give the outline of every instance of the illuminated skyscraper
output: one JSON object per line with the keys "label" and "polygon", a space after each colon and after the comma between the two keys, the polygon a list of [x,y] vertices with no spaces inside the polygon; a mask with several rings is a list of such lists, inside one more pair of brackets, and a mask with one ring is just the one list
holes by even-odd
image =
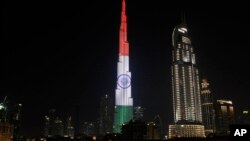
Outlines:
{"label": "illuminated skyscraper", "polygon": [[196,59],[188,32],[188,29],[185,23],[185,18],[180,25],[175,27],[172,36],[173,53],[172,72],[172,89],[173,101],[174,121],[174,125],[169,126],[169,138],[180,137],[205,137],[204,131],[204,127],[202,124],[202,118],[201,105],[200,94],[199,73],[196,64]]}
{"label": "illuminated skyscraper", "polygon": [[117,72],[117,87],[115,93],[115,108],[114,123],[113,127],[115,133],[120,133],[122,125],[127,123],[128,122],[132,119],[133,119],[133,100],[131,94],[131,73],[129,70],[129,44],[127,40],[127,24],[126,9],[126,5],[125,0],[122,1],[121,23],[120,27],[119,48],[119,58]]}
{"label": "illuminated skyscraper", "polygon": [[215,112],[214,108],[213,101],[211,93],[209,86],[209,82],[208,84],[207,79],[202,79],[201,86],[201,97],[202,113],[203,123],[205,127],[205,134],[208,135],[212,133],[215,133]]}
{"label": "illuminated skyscraper", "polygon": [[229,135],[230,130],[229,129],[230,125],[235,123],[234,114],[234,109],[232,101],[228,100],[223,100],[219,99],[221,100],[217,100],[215,108],[216,114],[216,130],[217,134],[222,135]]}

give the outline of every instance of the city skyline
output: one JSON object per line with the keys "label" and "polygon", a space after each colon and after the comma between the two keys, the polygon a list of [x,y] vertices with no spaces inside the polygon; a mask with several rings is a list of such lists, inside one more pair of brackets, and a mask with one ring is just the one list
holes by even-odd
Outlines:
{"label": "city skyline", "polygon": [[[45,3],[38,6],[38,2],[34,2],[35,7],[30,7],[20,2],[12,5],[7,2],[3,7],[1,25],[1,42],[5,48],[1,48],[1,94],[14,102],[23,104],[23,118],[21,130],[25,134],[40,134],[42,119],[48,110],[52,108],[69,111],[65,116],[72,115],[76,104],[80,105],[82,122],[95,120],[98,116],[99,101],[101,96],[107,94],[115,96],[116,62],[118,53],[118,39],[121,5],[121,1],[112,1],[106,2],[102,1],[97,3],[93,2],[86,2],[85,6],[75,3],[53,3],[49,6]],[[165,122],[164,126],[172,121],[171,82],[171,39],[172,29],[180,23],[180,14],[183,9],[174,8],[161,2],[155,3],[132,1],[128,1],[128,36],[131,47],[131,72],[133,72],[132,91],[135,104],[145,107],[145,116],[147,120],[153,119],[154,116],[159,114]],[[246,49],[248,40],[247,35],[249,22],[245,20],[247,13],[244,9],[232,12],[229,7],[225,7],[224,11],[220,11],[219,6],[211,11],[208,7],[202,10],[192,9],[186,8],[187,22],[190,31],[196,54],[199,59],[198,64],[201,73],[206,75],[214,93],[215,99],[220,98],[232,99],[237,109],[241,109],[250,106],[247,100],[250,96],[246,96],[250,84],[246,81],[249,77],[249,68],[244,67],[248,62]],[[85,113],[92,113],[88,117]],[[90,111],[94,109],[96,113]]]}

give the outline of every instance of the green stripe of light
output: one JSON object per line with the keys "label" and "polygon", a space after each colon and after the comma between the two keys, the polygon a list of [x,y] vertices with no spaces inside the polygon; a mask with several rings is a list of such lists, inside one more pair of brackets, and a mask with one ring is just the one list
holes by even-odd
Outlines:
{"label": "green stripe of light", "polygon": [[133,119],[133,106],[116,106],[115,110],[114,121],[114,133],[121,133],[121,131],[122,125],[127,123],[131,120]]}

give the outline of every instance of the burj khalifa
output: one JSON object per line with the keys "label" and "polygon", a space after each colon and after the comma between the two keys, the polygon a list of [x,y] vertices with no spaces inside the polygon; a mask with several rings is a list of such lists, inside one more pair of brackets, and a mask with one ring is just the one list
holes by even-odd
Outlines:
{"label": "burj khalifa", "polygon": [[125,124],[130,121],[133,117],[133,99],[131,93],[131,73],[129,70],[129,44],[127,40],[127,23],[126,8],[126,4],[125,0],[123,0],[122,3],[121,21],[119,39],[119,59],[117,67],[117,85],[115,93],[115,106],[114,123],[113,127],[114,129],[114,133],[120,133],[121,131],[122,125]]}

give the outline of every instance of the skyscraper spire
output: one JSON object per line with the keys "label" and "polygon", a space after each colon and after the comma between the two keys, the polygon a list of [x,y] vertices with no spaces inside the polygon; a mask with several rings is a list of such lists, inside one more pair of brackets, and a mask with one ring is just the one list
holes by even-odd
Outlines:
{"label": "skyscraper spire", "polygon": [[126,10],[126,5],[125,0],[122,1],[121,23],[120,27],[119,48],[119,59],[117,69],[117,85],[115,93],[115,104],[114,125],[114,132],[116,133],[120,133],[122,125],[125,124],[130,121],[133,117],[133,99],[131,93],[131,73],[129,70],[129,44],[127,40],[127,20],[126,13],[125,8]]}
{"label": "skyscraper spire", "polygon": [[125,0],[122,1],[122,5],[121,20],[120,31],[119,52],[120,55],[128,55],[129,53],[129,45],[127,39],[127,22],[126,9],[126,5]]}
{"label": "skyscraper spire", "polygon": [[181,24],[185,25],[186,26],[187,26],[186,17],[186,13],[187,12],[183,11],[181,13]]}

